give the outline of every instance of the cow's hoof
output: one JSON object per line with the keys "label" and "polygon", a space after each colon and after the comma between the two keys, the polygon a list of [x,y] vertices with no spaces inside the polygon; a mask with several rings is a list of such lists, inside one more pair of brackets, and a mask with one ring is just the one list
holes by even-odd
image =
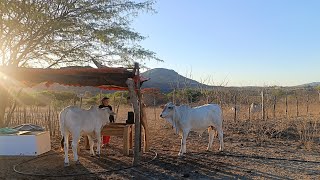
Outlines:
{"label": "cow's hoof", "polygon": [[90,154],[91,157],[95,157],[95,154]]}
{"label": "cow's hoof", "polygon": [[68,163],[64,163],[64,167],[66,167],[70,166],[69,161]]}
{"label": "cow's hoof", "polygon": [[180,157],[184,156],[184,153],[179,152],[178,155]]}
{"label": "cow's hoof", "polygon": [[77,160],[76,163],[76,165],[80,165],[81,164],[79,160]]}
{"label": "cow's hoof", "polygon": [[100,154],[96,154],[96,155],[99,159],[101,157]]}

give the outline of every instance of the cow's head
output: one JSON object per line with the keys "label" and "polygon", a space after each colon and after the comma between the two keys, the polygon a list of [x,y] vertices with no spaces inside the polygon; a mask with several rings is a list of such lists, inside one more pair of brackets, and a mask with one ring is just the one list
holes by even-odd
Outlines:
{"label": "cow's head", "polygon": [[160,115],[161,118],[167,118],[171,117],[172,118],[174,113],[175,105],[171,102],[167,103],[163,108],[163,110],[161,114]]}
{"label": "cow's head", "polygon": [[174,129],[175,129],[175,133],[178,134],[179,134],[180,127],[179,129],[178,124],[179,124],[178,121],[180,120],[180,116],[178,112],[177,111],[177,107],[171,102],[170,102],[166,104],[163,109],[162,114],[161,112],[160,117],[165,119],[170,123],[171,123]]}
{"label": "cow's head", "polygon": [[98,110],[103,114],[101,114],[107,121],[108,123],[110,115],[116,115],[116,113],[111,110],[107,107],[102,107],[104,108],[98,108]]}

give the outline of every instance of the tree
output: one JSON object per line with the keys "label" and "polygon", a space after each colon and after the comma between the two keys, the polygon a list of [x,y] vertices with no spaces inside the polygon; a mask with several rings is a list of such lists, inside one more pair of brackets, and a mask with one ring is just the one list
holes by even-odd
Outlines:
{"label": "tree", "polygon": [[[0,2],[0,66],[11,67],[55,67],[69,65],[80,65],[94,60],[109,65],[131,65],[134,60],[154,60],[161,61],[155,53],[140,46],[139,42],[146,38],[133,30],[130,26],[133,19],[138,13],[143,11],[154,12],[152,8],[154,1],[150,0],[142,2],[136,2],[132,0],[6,0]],[[0,127],[3,120],[4,109],[7,103],[7,93],[4,89],[0,87]]]}
{"label": "tree", "polygon": [[92,59],[110,64],[130,64],[137,59],[152,59],[161,60],[156,57],[154,52],[145,49],[138,44],[144,37],[130,28],[131,21],[137,14],[140,10],[152,11],[153,1],[140,2],[140,3],[128,0],[8,0],[0,2],[0,51],[2,59],[1,66],[32,66],[36,65],[46,67],[51,67],[63,64],[72,65],[78,65],[82,63],[91,61]]}

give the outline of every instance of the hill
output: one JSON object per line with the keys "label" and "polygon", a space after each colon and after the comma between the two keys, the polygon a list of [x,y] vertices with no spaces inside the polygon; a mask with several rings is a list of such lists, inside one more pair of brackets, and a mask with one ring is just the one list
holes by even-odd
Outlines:
{"label": "hill", "polygon": [[207,85],[203,84],[191,79],[185,77],[179,74],[173,70],[171,70],[163,68],[155,68],[142,73],[143,76],[146,77],[150,78],[150,80],[146,82],[144,82],[142,88],[157,88],[161,90],[163,92],[169,92],[174,88],[183,88],[188,87],[192,88],[201,87],[210,87]]}
{"label": "hill", "polygon": [[311,83],[309,83],[296,86],[298,87],[315,87],[320,86],[320,82],[313,82]]}

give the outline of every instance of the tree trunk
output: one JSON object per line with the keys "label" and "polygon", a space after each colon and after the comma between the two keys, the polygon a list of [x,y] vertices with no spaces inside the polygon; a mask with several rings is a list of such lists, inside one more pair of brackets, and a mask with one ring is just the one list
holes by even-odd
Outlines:
{"label": "tree trunk", "polygon": [[8,91],[0,86],[0,128],[5,126],[5,111],[7,106],[8,100]]}

